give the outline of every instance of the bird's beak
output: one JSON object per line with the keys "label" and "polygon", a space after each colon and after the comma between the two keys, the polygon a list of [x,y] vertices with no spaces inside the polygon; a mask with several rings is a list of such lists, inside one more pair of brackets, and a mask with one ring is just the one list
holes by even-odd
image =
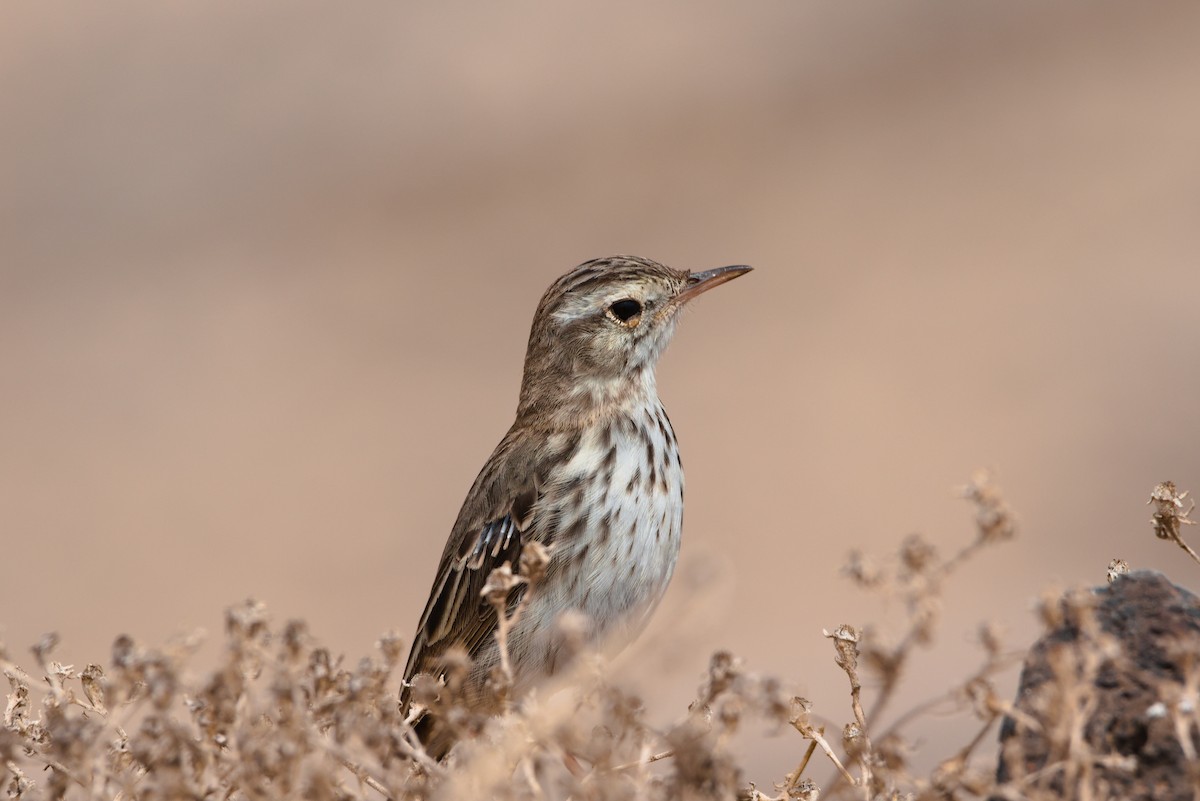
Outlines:
{"label": "bird's beak", "polygon": [[733,265],[690,274],[683,288],[674,300],[676,304],[680,305],[713,288],[736,278],[752,270],[751,266],[741,265]]}

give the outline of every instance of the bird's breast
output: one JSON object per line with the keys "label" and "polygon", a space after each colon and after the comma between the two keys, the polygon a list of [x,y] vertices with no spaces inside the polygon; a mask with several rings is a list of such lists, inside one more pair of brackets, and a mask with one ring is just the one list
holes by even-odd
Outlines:
{"label": "bird's breast", "polygon": [[529,612],[535,625],[546,625],[568,608],[583,612],[595,637],[620,641],[636,635],[664,593],[677,561],[682,528],[684,477],[674,432],[662,406],[656,402],[597,423],[581,436],[576,451],[547,482],[534,525],[544,526],[551,548],[551,565],[542,586],[537,587]]}

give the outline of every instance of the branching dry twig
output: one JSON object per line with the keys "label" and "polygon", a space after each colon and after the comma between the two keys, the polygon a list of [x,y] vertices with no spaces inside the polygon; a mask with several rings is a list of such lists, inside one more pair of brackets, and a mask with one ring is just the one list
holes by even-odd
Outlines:
{"label": "branching dry twig", "polygon": [[1186,510],[1183,509],[1185,500],[1189,494],[1189,491],[1177,492],[1174,482],[1168,481],[1156,486],[1146,504],[1155,504],[1156,510],[1151,517],[1151,523],[1158,538],[1173,541],[1195,561],[1200,564],[1200,557],[1182,538],[1181,530],[1184,525],[1191,525],[1196,522],[1188,517],[1195,507],[1195,501],[1191,502]]}

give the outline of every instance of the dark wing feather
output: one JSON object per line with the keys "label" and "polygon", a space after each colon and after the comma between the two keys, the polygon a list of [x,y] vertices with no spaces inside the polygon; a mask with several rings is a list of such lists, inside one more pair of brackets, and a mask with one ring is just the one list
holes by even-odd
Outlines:
{"label": "dark wing feather", "polygon": [[473,548],[454,562],[444,574],[441,588],[431,600],[428,616],[422,623],[421,632],[426,650],[448,638],[463,647],[473,658],[485,643],[485,634],[494,625],[495,615],[480,595],[491,571],[507,563],[516,572],[523,543],[522,532],[517,530],[510,514],[484,524]]}
{"label": "dark wing feather", "polygon": [[[496,624],[495,610],[480,597],[491,571],[509,562],[516,572],[524,542],[545,539],[546,532],[532,530],[534,508],[541,497],[539,478],[545,465],[556,462],[562,455],[562,449],[546,447],[545,438],[521,436],[514,430],[501,442],[481,472],[467,498],[443,554],[436,579],[416,634],[405,672],[406,681],[421,672],[436,673],[440,656],[451,646],[462,647],[473,660],[491,643]],[[578,437],[563,445],[577,447]],[[401,698],[407,700],[407,687]]]}

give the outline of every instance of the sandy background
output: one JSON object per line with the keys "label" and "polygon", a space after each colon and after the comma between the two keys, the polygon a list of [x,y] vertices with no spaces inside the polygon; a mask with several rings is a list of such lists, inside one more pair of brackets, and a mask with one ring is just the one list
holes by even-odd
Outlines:
{"label": "sandy background", "polygon": [[[688,491],[684,563],[645,648],[629,661],[660,721],[681,713],[713,648],[731,647],[754,669],[785,675],[840,725],[850,714],[822,627],[900,618],[838,577],[849,547],[882,552],[919,530],[948,551],[972,536],[971,508],[953,494],[978,466],[992,467],[1024,522],[1020,540],[969,566],[952,587],[936,651],[921,658],[903,693],[916,702],[968,671],[976,623],[995,619],[1018,646],[1035,636],[1031,602],[1046,585],[1100,582],[1113,555],[1196,588],[1200,569],[1151,536],[1145,497],[1163,478],[1200,491],[1196,425],[1200,292],[1200,4],[1029,2],[909,2],[546,6],[444,3],[422,11],[391,3],[6,4],[0,35],[0,635],[18,655],[44,630],[60,632],[64,662],[106,661],[112,639],[123,631],[151,644],[199,626],[219,633],[222,608],[251,594],[357,661],[381,631],[414,627],[445,537],[474,475],[512,418],[529,319],[543,288],[587,257],[628,251],[692,269],[749,262],[757,272],[697,302],[660,369],[660,388],[684,448]],[[792,767],[799,737],[767,738],[760,725],[745,734],[751,778],[767,786]],[[920,728],[924,760],[943,754],[970,725],[943,719]]]}

